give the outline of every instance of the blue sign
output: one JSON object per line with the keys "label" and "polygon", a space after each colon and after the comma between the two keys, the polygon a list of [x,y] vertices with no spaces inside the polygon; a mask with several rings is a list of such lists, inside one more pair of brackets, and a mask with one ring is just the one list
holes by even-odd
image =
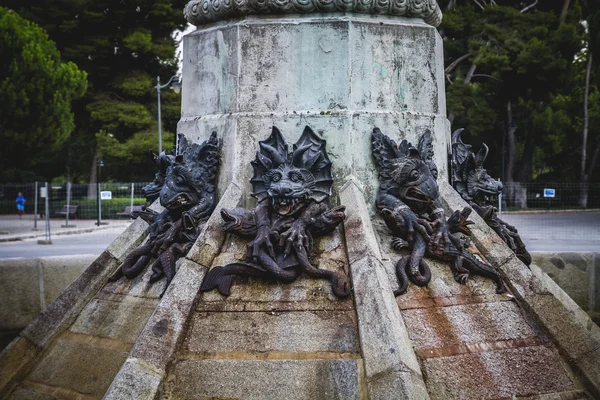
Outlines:
{"label": "blue sign", "polygon": [[543,193],[544,197],[554,198],[555,196],[555,189],[549,188],[544,188],[544,192]]}
{"label": "blue sign", "polygon": [[111,200],[112,198],[112,192],[110,191],[102,191],[100,192],[101,196],[101,200]]}

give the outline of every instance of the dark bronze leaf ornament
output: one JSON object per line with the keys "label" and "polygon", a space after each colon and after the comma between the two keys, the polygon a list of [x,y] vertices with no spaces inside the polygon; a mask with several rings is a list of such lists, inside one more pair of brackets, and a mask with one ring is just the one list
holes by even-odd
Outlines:
{"label": "dark bronze leaf ornament", "polygon": [[470,234],[468,216],[472,210],[468,207],[460,211],[456,210],[448,220],[438,200],[437,169],[433,160],[433,148],[431,132],[427,130],[421,137],[417,148],[405,140],[398,145],[376,127],[372,134],[373,156],[379,168],[380,187],[376,200],[376,207],[382,215],[386,224],[393,234],[392,245],[395,249],[409,248],[410,254],[401,257],[396,266],[396,272],[399,282],[399,288],[394,295],[404,294],[408,288],[408,280],[419,286],[426,286],[431,278],[431,273],[428,265],[424,259],[424,255],[440,260],[450,262],[454,277],[458,283],[465,284],[471,273],[485,276],[493,279],[496,283],[498,294],[507,291],[503,283],[496,271],[490,266],[482,262],[464,248],[463,242],[455,233]]}
{"label": "dark bronze leaf ornament", "polygon": [[255,160],[251,162],[254,174],[251,180],[254,196],[259,201],[253,210],[238,208],[221,210],[225,231],[253,239],[247,245],[246,260],[215,267],[209,271],[201,287],[201,291],[208,291],[217,288],[222,295],[229,295],[233,276],[237,275],[274,279],[288,283],[293,281],[303,272],[312,277],[330,279],[333,293],[341,298],[350,295],[350,285],[346,274],[317,268],[310,263],[309,256],[313,247],[313,237],[330,233],[345,219],[345,206],[329,209],[328,205],[332,189],[331,163],[325,149],[326,142],[320,138],[307,126],[291,151],[277,128],[273,126],[271,135],[266,140],[260,141]]}

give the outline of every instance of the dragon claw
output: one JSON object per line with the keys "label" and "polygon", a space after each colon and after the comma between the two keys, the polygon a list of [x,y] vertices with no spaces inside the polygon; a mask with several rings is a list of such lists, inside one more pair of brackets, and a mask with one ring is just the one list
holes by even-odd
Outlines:
{"label": "dragon claw", "polygon": [[396,250],[400,250],[404,248],[409,247],[409,243],[403,239],[398,237],[394,237],[392,240],[392,247]]}
{"label": "dragon claw", "polygon": [[455,281],[459,283],[459,284],[463,284],[463,285],[467,283],[469,276],[469,274],[467,273],[455,273],[454,276]]}

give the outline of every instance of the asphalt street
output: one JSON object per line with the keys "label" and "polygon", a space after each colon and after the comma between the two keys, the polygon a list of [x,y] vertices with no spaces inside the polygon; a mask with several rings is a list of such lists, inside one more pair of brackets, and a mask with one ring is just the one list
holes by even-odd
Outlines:
{"label": "asphalt street", "polygon": [[[529,251],[533,252],[540,251],[544,252],[557,251],[565,252],[569,251],[580,252],[600,251],[600,212],[552,212],[550,213],[503,213],[501,218],[512,225],[516,226]],[[87,233],[52,236],[52,245],[41,245],[36,242],[40,238],[0,243],[0,258],[29,258],[53,256],[90,254],[99,255],[127,226],[119,226]]]}
{"label": "asphalt street", "polygon": [[41,238],[29,239],[18,241],[4,242],[0,243],[0,258],[32,258],[54,256],[77,255],[91,254],[98,255],[117,237],[124,231],[125,227],[120,227],[112,228],[86,233],[51,236],[52,244],[46,245],[41,245],[36,242]]}

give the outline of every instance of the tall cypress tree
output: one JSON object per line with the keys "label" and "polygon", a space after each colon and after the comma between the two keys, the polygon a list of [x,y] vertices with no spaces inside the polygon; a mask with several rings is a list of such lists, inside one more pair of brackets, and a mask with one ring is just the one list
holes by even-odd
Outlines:
{"label": "tall cypress tree", "polygon": [[[95,158],[97,154],[105,159],[104,177],[116,179],[150,179],[152,175],[147,167],[147,148],[143,151],[130,143],[135,134],[139,142],[156,143],[152,148],[157,149],[157,134],[156,76],[160,76],[164,82],[177,72],[176,44],[171,34],[177,29],[183,29],[185,22],[182,11],[187,0],[32,0],[25,2],[13,0],[0,0],[3,4],[46,29],[51,39],[55,41],[64,60],[72,61],[88,74],[89,85],[86,97],[74,104],[76,133],[54,161],[43,167],[55,167],[50,171],[56,175],[63,173],[66,162],[67,173],[86,181],[89,170],[94,171]],[[178,95],[164,91],[162,98],[162,118],[165,131],[175,131],[180,109]],[[171,143],[163,143],[163,148],[169,148]],[[174,136],[165,134],[166,139]]]}

